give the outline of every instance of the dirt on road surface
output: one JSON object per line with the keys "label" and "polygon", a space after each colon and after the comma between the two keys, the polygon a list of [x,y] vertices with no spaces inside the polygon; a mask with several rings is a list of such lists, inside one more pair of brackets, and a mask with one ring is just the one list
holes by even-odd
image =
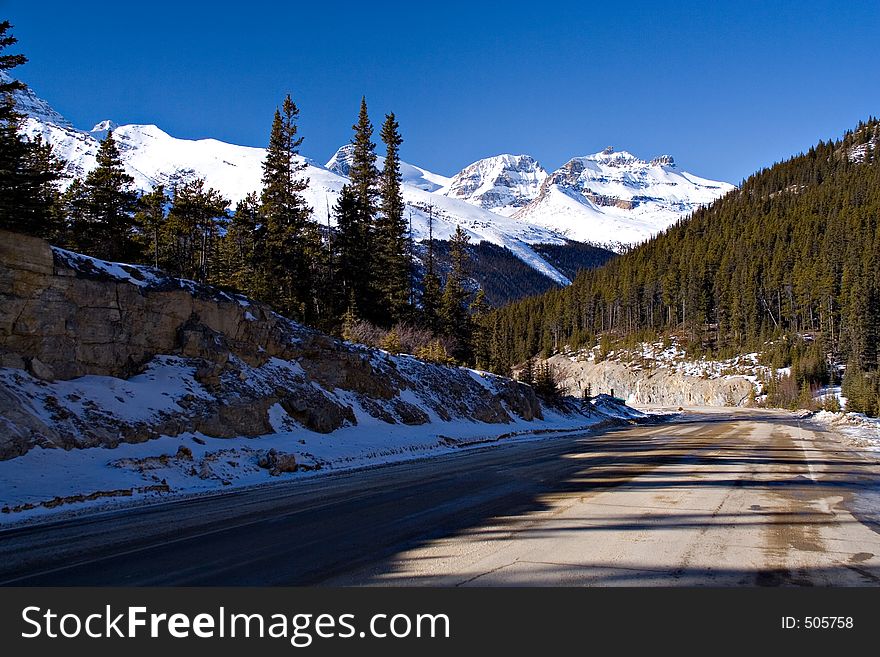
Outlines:
{"label": "dirt on road surface", "polygon": [[791,585],[873,586],[880,583],[880,457],[785,412],[718,409],[712,412],[688,413],[669,423],[623,427],[602,433],[518,443],[339,475],[0,532],[0,583],[27,585],[305,585],[396,585],[461,586],[537,585],[720,586]]}
{"label": "dirt on road surface", "polygon": [[774,585],[864,586],[880,584],[880,471],[877,454],[852,449],[839,437],[787,413],[704,408],[677,423],[615,432],[608,450],[566,454],[583,466],[557,491],[541,498],[544,508],[536,512],[502,518],[406,552],[371,568],[332,579],[331,584],[463,586],[536,585],[564,586],[649,585],[725,586]]}

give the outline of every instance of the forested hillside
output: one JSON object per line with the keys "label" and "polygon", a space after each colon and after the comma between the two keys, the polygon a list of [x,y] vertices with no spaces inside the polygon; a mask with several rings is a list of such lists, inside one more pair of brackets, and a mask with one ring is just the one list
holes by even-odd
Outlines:
{"label": "forested hillside", "polygon": [[600,334],[630,337],[677,333],[695,351],[720,355],[767,350],[769,345],[791,345],[783,359],[801,358],[801,377],[807,381],[829,378],[828,364],[848,363],[846,385],[853,407],[877,413],[878,332],[880,316],[880,123],[872,118],[836,141],[821,142],[809,151],[754,174],[739,188],[602,268],[580,273],[573,285],[512,304],[486,316],[487,362],[500,372],[536,353],[595,344]]}

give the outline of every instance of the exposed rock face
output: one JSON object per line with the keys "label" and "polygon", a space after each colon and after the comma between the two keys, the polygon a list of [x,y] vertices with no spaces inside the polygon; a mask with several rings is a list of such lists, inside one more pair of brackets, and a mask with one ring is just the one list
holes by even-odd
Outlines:
{"label": "exposed rock face", "polygon": [[666,228],[678,219],[711,202],[734,187],[725,183],[703,179],[678,169],[671,156],[663,155],[647,162],[626,151],[616,151],[610,146],[599,153],[573,158],[547,176],[529,203],[515,212],[514,218],[565,232],[569,238],[597,243],[635,244]]}
{"label": "exposed rock face", "polygon": [[640,370],[618,361],[595,362],[591,361],[574,361],[564,356],[553,356],[549,360],[560,384],[572,394],[580,396],[589,382],[593,394],[608,393],[613,390],[615,396],[629,400],[638,404],[664,406],[741,406],[747,403],[753,387],[749,380],[741,376],[733,376],[711,379],[690,376],[668,369]]}
{"label": "exposed rock face", "polygon": [[477,161],[468,166],[453,177],[446,192],[448,196],[461,199],[497,213],[508,215],[529,203],[537,194],[539,187],[547,176],[546,172],[535,159],[527,155],[504,154]]}
{"label": "exposed rock face", "polygon": [[43,240],[0,231],[0,459],[21,455],[34,446],[73,448],[143,441],[158,436],[194,432],[221,437],[260,435],[273,432],[272,414],[315,432],[326,433],[357,423],[359,413],[393,423],[413,425],[465,417],[492,423],[509,423],[512,412],[527,420],[541,417],[541,408],[531,388],[499,377],[477,375],[468,370],[430,365],[405,356],[393,357],[384,352],[341,342],[276,315],[267,306],[187,281],[166,278],[151,268],[108,263],[51,247]]}

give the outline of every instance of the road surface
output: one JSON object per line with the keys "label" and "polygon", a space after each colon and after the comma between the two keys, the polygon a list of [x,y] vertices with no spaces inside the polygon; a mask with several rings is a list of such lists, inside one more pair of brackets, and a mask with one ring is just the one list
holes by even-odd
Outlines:
{"label": "road surface", "polygon": [[372,469],[0,532],[0,583],[23,585],[422,585],[435,586],[555,585],[880,585],[880,458],[782,412],[718,410],[711,413],[690,413],[671,423],[622,427],[597,434],[518,443]]}

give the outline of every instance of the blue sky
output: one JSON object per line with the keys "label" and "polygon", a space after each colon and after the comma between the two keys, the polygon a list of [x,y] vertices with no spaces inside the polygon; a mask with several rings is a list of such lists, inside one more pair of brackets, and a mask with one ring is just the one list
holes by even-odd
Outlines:
{"label": "blue sky", "polygon": [[45,2],[2,0],[0,14],[14,23],[19,49],[31,59],[18,75],[78,127],[88,128],[106,117],[121,123],[155,123],[174,136],[190,138],[212,137],[240,144],[265,146],[273,109],[289,90],[300,107],[304,154],[322,163],[349,138],[361,95],[366,94],[374,124],[388,111],[396,112],[404,134],[403,159],[448,175],[474,160],[501,152],[532,153],[548,169],[611,144],[645,158],[670,152],[682,167],[702,176],[738,182],[753,171],[842,132],[870,114],[880,115],[880,2],[856,0],[845,2],[579,2],[431,3],[263,2]]}

